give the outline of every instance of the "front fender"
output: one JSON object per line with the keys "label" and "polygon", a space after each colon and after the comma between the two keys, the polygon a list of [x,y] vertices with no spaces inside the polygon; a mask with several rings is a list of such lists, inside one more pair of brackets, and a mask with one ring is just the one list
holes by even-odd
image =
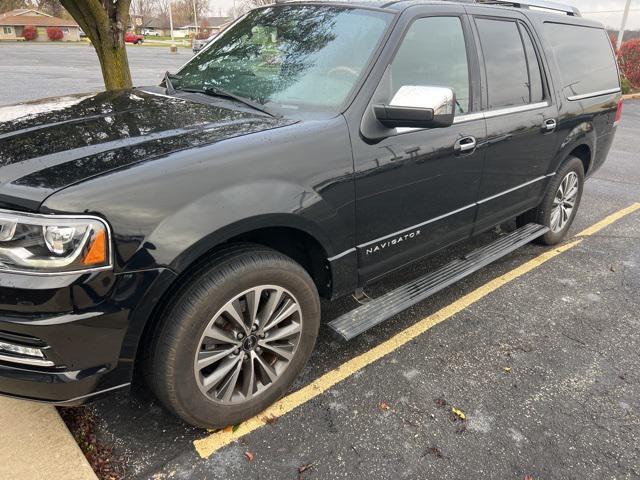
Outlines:
{"label": "front fender", "polygon": [[288,227],[303,231],[316,239],[323,247],[329,256],[337,251],[325,229],[312,219],[337,219],[336,211],[316,192],[308,190],[296,184],[276,181],[262,181],[264,182],[235,185],[211,193],[186,206],[163,220],[149,236],[147,243],[154,246],[156,262],[169,266],[174,271],[179,273],[208,251],[231,238],[253,230],[269,227]]}

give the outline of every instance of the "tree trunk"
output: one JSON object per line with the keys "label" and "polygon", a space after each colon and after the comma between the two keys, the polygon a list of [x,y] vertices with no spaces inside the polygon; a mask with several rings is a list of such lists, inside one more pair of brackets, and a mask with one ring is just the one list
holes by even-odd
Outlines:
{"label": "tree trunk", "polygon": [[123,42],[121,46],[115,45],[98,44],[94,43],[94,47],[97,53],[101,67],[106,90],[112,90],[123,89],[132,87],[132,82],[126,49]]}
{"label": "tree trunk", "polygon": [[124,35],[129,23],[129,12],[130,0],[60,0],[62,4],[81,27],[90,39],[96,51],[101,67],[106,90],[113,90],[131,88],[132,82],[124,39]]}

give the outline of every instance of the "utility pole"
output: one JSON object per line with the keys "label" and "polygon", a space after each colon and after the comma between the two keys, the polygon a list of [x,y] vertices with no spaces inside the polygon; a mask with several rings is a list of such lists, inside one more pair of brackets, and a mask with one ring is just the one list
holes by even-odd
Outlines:
{"label": "utility pole", "polygon": [[196,0],[193,0],[194,21],[195,23],[195,32],[197,38],[198,32],[198,21],[197,17]]}
{"label": "utility pole", "polygon": [[171,0],[168,2],[169,14],[170,29],[171,35],[171,41],[170,52],[175,53],[177,53],[177,47],[175,43],[174,30],[173,26],[172,9],[172,2]]}
{"label": "utility pole", "polygon": [[617,42],[617,46],[616,51],[619,52],[623,41],[623,37],[630,8],[631,0],[626,0],[626,3],[623,15],[621,26],[618,37]]}

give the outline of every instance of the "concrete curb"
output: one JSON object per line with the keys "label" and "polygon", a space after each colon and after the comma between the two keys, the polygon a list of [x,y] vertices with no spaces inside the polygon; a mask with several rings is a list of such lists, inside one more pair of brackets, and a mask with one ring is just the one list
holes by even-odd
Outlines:
{"label": "concrete curb", "polygon": [[633,93],[631,94],[626,94],[622,96],[623,100],[627,100],[640,99],[640,93]]}
{"label": "concrete curb", "polygon": [[0,437],[0,478],[20,480],[50,480],[54,479],[75,480],[98,480],[74,439],[53,406],[0,397],[0,423],[2,430]]}

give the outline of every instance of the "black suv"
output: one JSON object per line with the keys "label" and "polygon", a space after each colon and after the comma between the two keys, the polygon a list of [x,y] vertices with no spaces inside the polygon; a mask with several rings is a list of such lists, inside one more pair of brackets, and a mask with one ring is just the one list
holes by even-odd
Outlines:
{"label": "black suv", "polygon": [[[98,394],[127,387],[138,371],[165,405],[192,425],[215,427],[234,424],[261,411],[287,391],[311,354],[320,324],[320,297],[333,299],[353,293],[364,305],[330,323],[344,338],[351,338],[505,253],[535,238],[548,246],[562,240],[576,215],[585,179],[601,166],[610,148],[621,112],[620,84],[613,51],[603,26],[580,18],[578,11],[553,4],[497,5],[461,2],[393,1],[385,4],[285,3],[251,10],[160,86],[52,99],[0,108],[0,393],[58,404],[76,404]],[[519,228],[490,245],[377,299],[369,300],[361,289],[393,270],[515,217]]]}

